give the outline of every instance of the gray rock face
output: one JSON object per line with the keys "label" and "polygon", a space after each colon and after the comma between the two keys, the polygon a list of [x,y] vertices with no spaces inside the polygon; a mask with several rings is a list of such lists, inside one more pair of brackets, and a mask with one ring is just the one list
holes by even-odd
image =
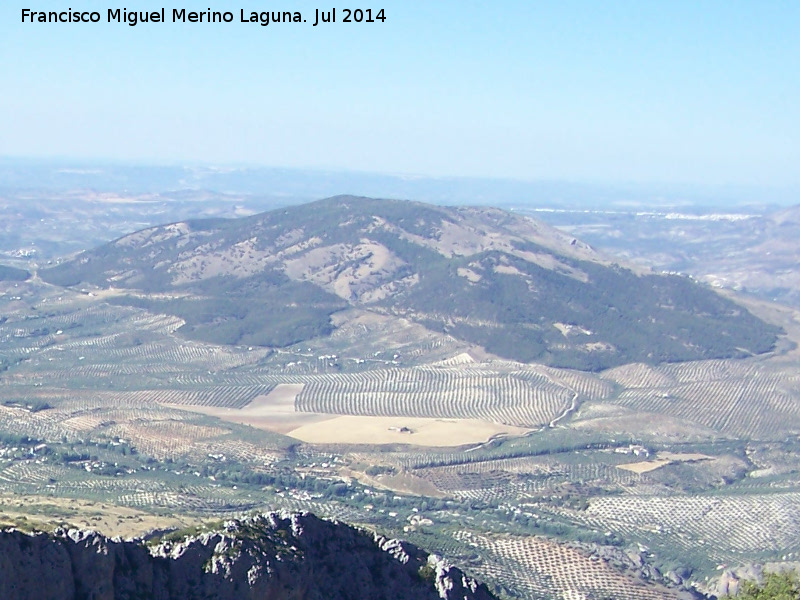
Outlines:
{"label": "gray rock face", "polygon": [[763,566],[754,564],[749,564],[734,568],[729,568],[724,570],[717,580],[711,581],[706,592],[709,595],[716,597],[735,596],[739,592],[742,582],[746,580],[760,582],[763,580]]}
{"label": "gray rock face", "polygon": [[0,598],[7,600],[188,600],[213,598],[217,600],[442,600],[488,600],[495,598],[486,588],[437,556],[431,555],[408,543],[370,535],[343,524],[322,520],[307,513],[272,513],[245,520],[227,522],[223,530],[149,547],[138,541],[111,539],[93,532],[72,530],[46,534],[27,534],[13,529],[0,533]]}

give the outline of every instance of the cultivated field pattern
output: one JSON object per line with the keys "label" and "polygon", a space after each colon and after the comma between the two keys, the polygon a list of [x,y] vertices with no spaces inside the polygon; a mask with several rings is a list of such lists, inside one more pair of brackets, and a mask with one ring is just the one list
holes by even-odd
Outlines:
{"label": "cultivated field pattern", "polygon": [[[48,498],[74,498],[161,514],[225,515],[269,508],[308,510],[401,536],[453,557],[508,598],[672,598],[692,587],[712,586],[720,565],[795,559],[800,551],[799,493],[800,377],[794,350],[742,359],[698,361],[664,365],[631,364],[593,373],[506,361],[445,334],[352,308],[339,314],[335,334],[282,348],[219,345],[182,338],[180,318],[109,303],[114,293],[62,290],[34,281],[2,284],[0,335],[0,484],[5,492]],[[377,418],[472,419],[531,430],[527,436],[476,440],[464,447],[422,448],[393,430],[384,444],[312,444],[197,412],[208,409],[236,416],[257,407],[270,417],[268,400],[279,386],[295,386],[294,400],[281,408],[300,420],[346,415]],[[617,565],[562,542],[566,540],[627,555],[635,550],[644,563]],[[273,415],[279,432],[285,416],[279,411]],[[787,321],[789,349],[795,325]]]}

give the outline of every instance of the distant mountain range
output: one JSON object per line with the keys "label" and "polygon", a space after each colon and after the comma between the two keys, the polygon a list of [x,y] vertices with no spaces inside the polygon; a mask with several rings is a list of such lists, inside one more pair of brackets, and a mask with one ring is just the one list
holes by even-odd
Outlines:
{"label": "distant mountain range", "polygon": [[794,187],[616,182],[581,182],[543,179],[532,180],[480,177],[457,177],[395,174],[307,168],[288,168],[227,164],[140,164],[127,162],[56,159],[27,159],[0,156],[0,196],[6,190],[73,191],[111,192],[117,194],[173,193],[187,190],[251,195],[283,204],[299,203],[345,191],[376,197],[414,198],[438,204],[486,204],[517,207],[530,206],[617,208],[624,209],[633,206],[726,206],[752,204],[754,199],[766,199],[770,204],[785,205],[796,203],[800,190]]}
{"label": "distant mountain range", "polygon": [[44,280],[57,285],[116,289],[108,300],[181,317],[186,322],[180,332],[190,338],[229,344],[284,346],[332,333],[332,314],[351,307],[415,321],[428,328],[474,344],[496,355],[514,360],[593,370],[636,361],[647,363],[741,356],[769,351],[776,341],[777,329],[760,321],[737,304],[686,277],[658,275],[634,271],[598,253],[581,241],[531,218],[494,208],[442,207],[413,202],[342,196],[237,219],[194,220],[143,229],[38,273]]}
{"label": "distant mountain range", "polygon": [[800,205],[764,212],[754,207],[737,212],[725,211],[714,212],[706,209],[657,211],[573,210],[537,210],[532,213],[562,230],[637,264],[649,266],[655,270],[687,273],[714,286],[738,290],[773,301],[800,307],[800,271],[797,267],[800,250]]}

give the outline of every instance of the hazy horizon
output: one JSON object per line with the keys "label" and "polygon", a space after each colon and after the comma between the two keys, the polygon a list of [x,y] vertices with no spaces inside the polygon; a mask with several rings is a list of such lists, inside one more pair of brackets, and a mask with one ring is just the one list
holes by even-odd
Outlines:
{"label": "hazy horizon", "polygon": [[703,209],[788,206],[800,203],[800,186],[707,185],[660,182],[645,183],[625,181],[612,182],[546,179],[526,179],[458,176],[433,176],[338,169],[290,168],[265,165],[186,162],[14,157],[0,156],[0,190],[49,190],[55,192],[85,190],[131,194],[182,192],[192,190],[277,199],[283,197],[288,204],[347,194],[422,201],[443,204],[480,204],[511,207],[533,206],[571,208],[681,207]]}
{"label": "hazy horizon", "polygon": [[[0,11],[0,56],[5,58],[0,83],[5,92],[0,99],[0,156],[160,163],[265,165],[276,168],[411,174],[432,178],[466,177],[542,181],[795,188],[800,185],[800,109],[794,99],[800,96],[800,74],[793,62],[800,53],[800,5],[781,2],[673,2],[669,3],[511,2],[489,8],[475,2],[384,2],[386,22],[351,24],[337,23],[312,27],[317,5],[301,0],[270,8],[301,12],[307,23],[240,23],[240,13],[263,8],[245,3],[219,6],[141,2],[135,10],[165,10],[167,23],[106,23],[108,3],[86,0],[72,9],[98,12],[104,21],[92,24],[21,22],[21,10],[67,10],[65,1],[44,0],[34,7],[10,1]],[[172,23],[171,9],[231,11],[234,21],[228,24]]]}

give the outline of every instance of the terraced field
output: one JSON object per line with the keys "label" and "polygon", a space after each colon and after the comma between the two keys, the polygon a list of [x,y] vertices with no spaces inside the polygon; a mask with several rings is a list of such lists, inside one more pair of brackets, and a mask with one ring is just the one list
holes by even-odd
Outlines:
{"label": "terraced field", "polygon": [[297,400],[298,411],[358,415],[431,417],[480,419],[523,427],[535,427],[545,425],[569,408],[573,396],[567,388],[553,383],[543,376],[529,370],[501,371],[489,368],[418,368],[379,370],[362,374],[323,376],[308,380]]}
{"label": "terraced field", "polygon": [[[180,319],[105,303],[102,298],[46,288],[34,282],[0,298],[5,321],[0,324],[0,431],[9,441],[0,445],[0,485],[15,493],[88,499],[158,512],[182,511],[204,515],[238,513],[261,507],[304,509],[401,534],[412,518],[423,514],[435,523],[409,532],[419,544],[434,540],[476,574],[506,585],[507,598],[672,598],[675,594],[658,585],[631,585],[630,575],[555,540],[578,539],[600,544],[646,544],[653,563],[671,565],[684,556],[700,565],[699,577],[714,577],[716,565],[800,555],[796,442],[800,427],[800,377],[793,350],[769,356],[663,365],[632,364],[594,374],[501,360],[418,325],[352,310],[336,317],[344,325],[330,338],[283,348],[219,346],[180,338]],[[380,447],[354,438],[322,447],[196,413],[240,414],[269,409],[273,408],[319,426],[346,427],[350,418],[376,419],[392,443]],[[529,434],[476,439],[461,447],[414,446],[412,419],[519,426]],[[651,471],[618,467],[653,460],[667,451],[708,456],[704,461],[666,463]],[[53,450],[48,456],[32,449],[43,443]],[[294,390],[278,403],[279,391]],[[24,435],[32,440],[20,450]]]}
{"label": "terraced field", "polygon": [[753,359],[738,361],[707,361],[650,367],[642,365],[630,365],[605,372],[602,377],[625,387],[611,402],[641,413],[659,414],[682,421],[697,424],[736,437],[747,439],[770,439],[800,430],[800,379],[794,370],[762,360]]}
{"label": "terraced field", "polygon": [[681,533],[676,538],[688,547],[695,545],[706,547],[711,555],[724,559],[731,555],[750,556],[761,554],[796,552],[800,550],[800,517],[796,509],[800,500],[800,492],[781,493],[730,497],[722,496],[625,497],[593,499],[582,517],[588,525],[620,531],[623,535],[632,536],[637,530],[667,535]]}
{"label": "terraced field", "polygon": [[631,580],[601,561],[592,560],[576,550],[546,540],[528,537],[477,535],[469,531],[459,531],[453,535],[460,540],[481,551],[485,564],[474,569],[488,580],[506,582],[522,592],[527,598],[552,598],[562,600],[573,600],[595,598],[623,598],[631,600],[676,600],[677,594],[662,587],[644,585],[632,585]]}

